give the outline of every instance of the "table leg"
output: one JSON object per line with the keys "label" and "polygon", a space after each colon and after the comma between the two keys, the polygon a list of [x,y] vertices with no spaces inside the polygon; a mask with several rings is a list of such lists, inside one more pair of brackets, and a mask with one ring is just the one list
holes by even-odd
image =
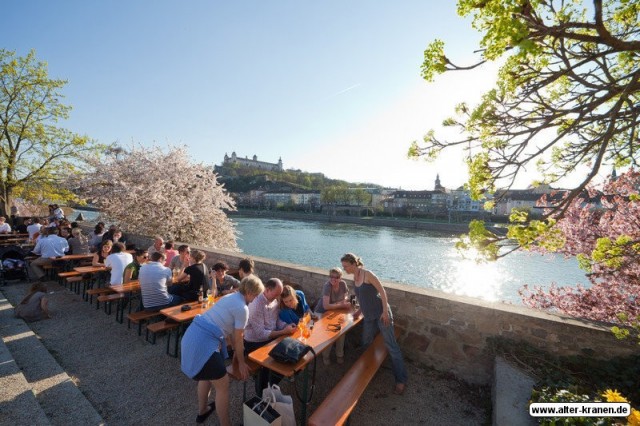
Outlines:
{"label": "table leg", "polygon": [[306,415],[308,395],[308,369],[306,366],[303,373],[303,395],[302,397],[303,401],[301,401],[302,405],[302,411],[301,416],[302,418],[301,425],[306,425]]}

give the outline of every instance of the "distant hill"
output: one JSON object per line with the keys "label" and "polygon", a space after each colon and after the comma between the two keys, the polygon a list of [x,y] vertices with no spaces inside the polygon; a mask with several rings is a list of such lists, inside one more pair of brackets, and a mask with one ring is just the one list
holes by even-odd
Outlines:
{"label": "distant hill", "polygon": [[359,187],[376,188],[382,188],[381,186],[367,183],[351,183],[346,181],[327,178],[321,173],[310,173],[297,170],[273,171],[268,171],[242,166],[238,164],[232,164],[223,166],[216,166],[214,170],[218,173],[220,182],[224,183],[226,189],[230,192],[241,193],[259,189],[269,191],[289,190],[306,191],[321,191],[326,188],[331,187],[342,187],[355,188]]}

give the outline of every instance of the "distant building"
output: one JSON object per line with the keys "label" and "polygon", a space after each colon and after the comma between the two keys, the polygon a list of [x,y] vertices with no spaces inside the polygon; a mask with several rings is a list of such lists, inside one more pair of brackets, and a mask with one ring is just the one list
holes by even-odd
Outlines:
{"label": "distant building", "polygon": [[283,171],[283,165],[281,157],[277,163],[272,163],[261,161],[259,161],[257,156],[253,155],[252,159],[246,158],[241,158],[237,156],[235,150],[230,157],[225,153],[223,164],[223,166],[226,166],[234,164],[238,164],[242,166],[252,168],[271,171]]}

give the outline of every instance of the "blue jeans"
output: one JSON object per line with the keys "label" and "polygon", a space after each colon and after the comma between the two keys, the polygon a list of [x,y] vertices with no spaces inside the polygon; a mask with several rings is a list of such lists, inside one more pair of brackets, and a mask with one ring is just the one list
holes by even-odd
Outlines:
{"label": "blue jeans", "polygon": [[378,331],[380,331],[392,361],[392,368],[396,383],[400,383],[405,384],[408,379],[408,375],[404,363],[401,351],[395,338],[392,313],[389,310],[389,316],[390,322],[389,326],[385,326],[380,318],[367,319],[363,319],[363,327],[362,342],[365,347],[370,345]]}

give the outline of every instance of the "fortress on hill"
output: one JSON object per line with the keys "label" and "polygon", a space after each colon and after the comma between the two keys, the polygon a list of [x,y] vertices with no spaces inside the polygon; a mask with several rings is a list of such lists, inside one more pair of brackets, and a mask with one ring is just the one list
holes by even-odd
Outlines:
{"label": "fortress on hill", "polygon": [[259,161],[257,155],[253,155],[252,159],[246,158],[241,158],[237,156],[235,150],[230,157],[225,153],[223,164],[225,166],[236,164],[246,167],[255,168],[264,170],[275,171],[283,171],[283,165],[282,160],[280,157],[277,163],[271,163],[263,161]]}

